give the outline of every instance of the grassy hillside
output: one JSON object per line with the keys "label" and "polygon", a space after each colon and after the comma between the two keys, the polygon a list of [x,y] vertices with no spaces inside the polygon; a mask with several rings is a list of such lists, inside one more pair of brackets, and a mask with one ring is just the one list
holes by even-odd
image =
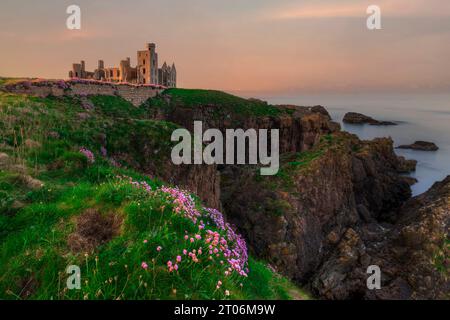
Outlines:
{"label": "grassy hillside", "polygon": [[254,99],[245,99],[224,92],[212,90],[188,89],[172,88],[164,91],[162,96],[148,100],[147,105],[151,107],[170,108],[175,106],[177,107],[194,108],[198,106],[210,106],[215,108],[215,115],[218,117],[226,115],[243,116],[273,116],[280,115],[283,111],[275,106],[270,105],[262,101]]}
{"label": "grassy hillside", "polygon": [[[146,140],[155,152],[154,162],[163,161],[171,146],[169,137],[176,125],[167,122],[148,120],[149,104],[137,109],[119,97],[67,98],[37,98],[0,92],[0,299],[274,299],[307,298],[304,293],[264,264],[248,257],[245,241],[224,223],[221,213],[204,207],[197,197],[164,182],[129,169],[127,161],[139,161],[140,154],[134,146],[136,136]],[[66,267],[77,264],[81,269],[81,290],[67,290],[66,285]],[[124,152],[124,157],[113,158],[109,155]]]}

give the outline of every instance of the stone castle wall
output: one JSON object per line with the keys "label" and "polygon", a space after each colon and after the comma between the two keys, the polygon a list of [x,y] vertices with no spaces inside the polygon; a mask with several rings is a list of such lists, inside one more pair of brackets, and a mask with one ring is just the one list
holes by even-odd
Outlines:
{"label": "stone castle wall", "polygon": [[138,106],[150,98],[154,97],[164,90],[162,89],[149,86],[140,86],[125,84],[120,84],[89,82],[63,81],[54,81],[36,82],[26,81],[7,86],[1,89],[4,91],[20,94],[24,94],[41,97],[54,96],[58,97],[65,96],[81,96],[98,95],[119,96],[130,102],[135,106]]}

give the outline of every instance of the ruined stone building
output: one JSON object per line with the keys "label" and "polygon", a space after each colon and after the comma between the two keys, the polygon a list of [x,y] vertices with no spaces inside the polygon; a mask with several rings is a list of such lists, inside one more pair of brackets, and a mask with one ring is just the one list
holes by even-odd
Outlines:
{"label": "ruined stone building", "polygon": [[84,61],[72,64],[72,69],[69,73],[69,78],[90,79],[111,82],[123,82],[139,84],[160,85],[167,87],[176,87],[177,77],[177,71],[174,63],[170,67],[165,61],[161,68],[158,67],[158,56],[155,43],[148,43],[145,50],[137,51],[137,66],[132,68],[130,58],[120,61],[119,67],[113,67],[105,68],[103,60],[99,60],[97,68],[92,72],[86,70]]}

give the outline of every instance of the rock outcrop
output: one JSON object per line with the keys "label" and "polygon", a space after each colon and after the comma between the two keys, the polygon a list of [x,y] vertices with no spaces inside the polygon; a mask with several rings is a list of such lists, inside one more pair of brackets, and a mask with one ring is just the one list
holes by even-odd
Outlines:
{"label": "rock outcrop", "polygon": [[389,121],[381,121],[374,119],[373,118],[360,113],[350,112],[344,115],[343,121],[344,123],[353,124],[359,124],[380,125],[397,125],[397,123]]}
{"label": "rock outcrop", "polygon": [[439,150],[439,148],[436,144],[432,142],[422,141],[417,141],[412,144],[408,145],[403,145],[396,147],[399,149],[409,149],[423,151],[435,151]]}
{"label": "rock outcrop", "polygon": [[[381,225],[376,223],[368,224],[358,229],[348,228],[329,259],[320,267],[312,282],[312,287],[320,297],[331,299],[363,298],[368,299],[449,299],[450,283],[448,279],[448,275],[450,264],[448,258],[450,254],[449,240],[450,212],[450,175],[444,181],[437,183],[426,193],[410,200],[403,205],[398,213],[399,219],[395,225]],[[367,277],[366,269],[371,265],[377,265],[381,271],[381,290],[369,290],[365,284]]]}
{"label": "rock outcrop", "polygon": [[393,211],[411,196],[408,182],[398,174],[399,161],[393,151],[391,139],[377,139],[371,142],[362,142],[355,136],[345,133],[339,133],[325,140],[298,158],[295,154],[285,159],[281,173],[276,177],[258,177],[253,169],[232,167],[222,171],[222,203],[229,219],[238,226],[241,232],[245,234],[255,254],[268,260],[286,275],[302,283],[308,283],[319,267],[327,260],[330,253],[345,235],[349,228],[379,220],[389,220]]}

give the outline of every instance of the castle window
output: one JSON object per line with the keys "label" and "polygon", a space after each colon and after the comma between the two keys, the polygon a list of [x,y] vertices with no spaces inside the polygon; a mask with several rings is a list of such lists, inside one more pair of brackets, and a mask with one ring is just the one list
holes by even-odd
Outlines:
{"label": "castle window", "polygon": [[145,74],[146,73],[146,69],[144,68],[143,70],[143,74]]}

